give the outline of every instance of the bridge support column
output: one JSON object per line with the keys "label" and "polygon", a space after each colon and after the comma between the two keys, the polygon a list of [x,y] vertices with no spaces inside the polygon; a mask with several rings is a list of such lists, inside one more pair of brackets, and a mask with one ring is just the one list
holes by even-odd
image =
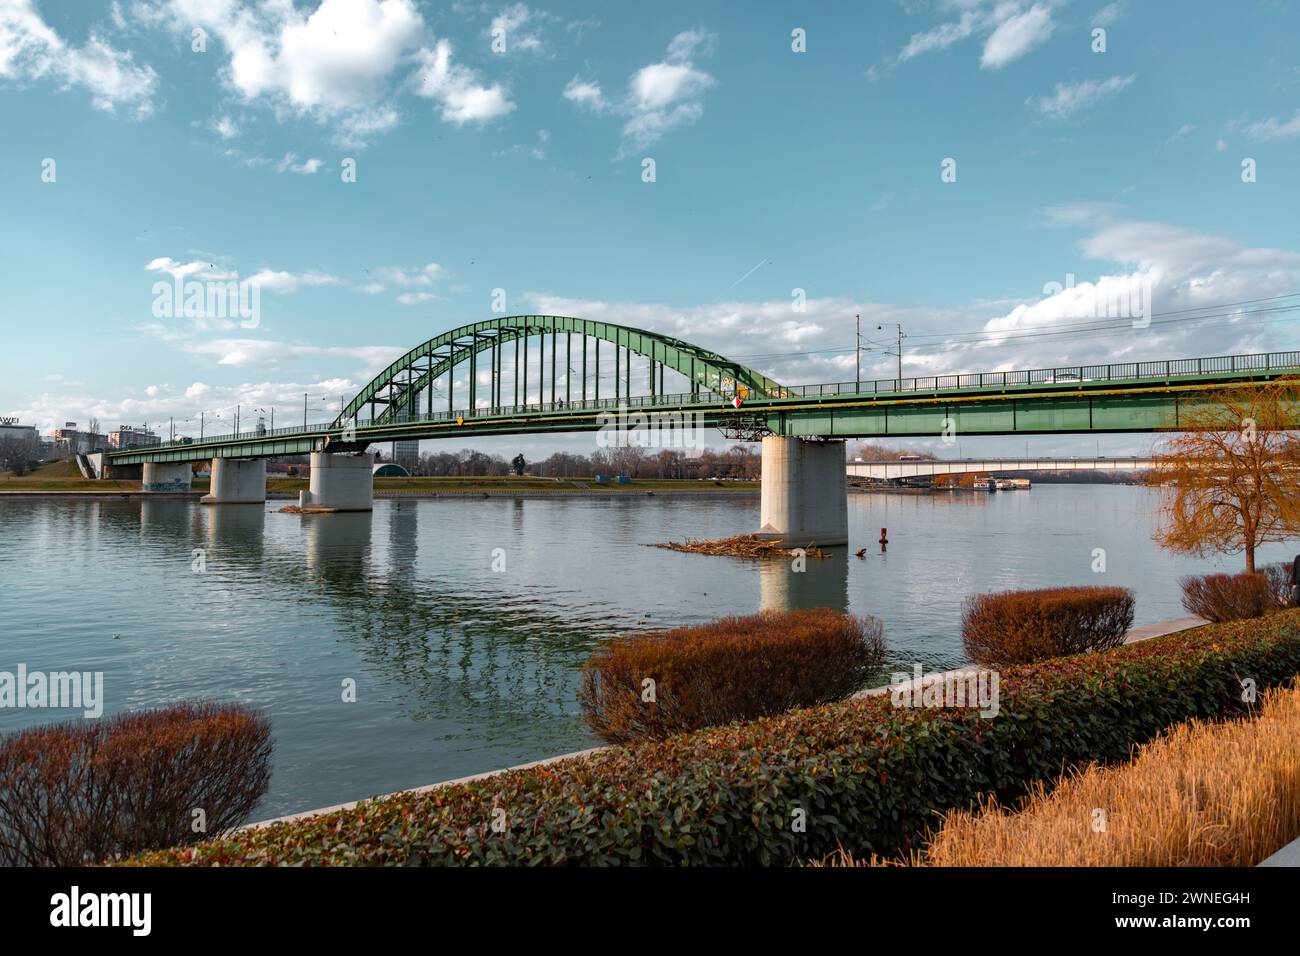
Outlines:
{"label": "bridge support column", "polygon": [[373,458],[370,454],[354,455],[342,453],[312,452],[310,459],[311,471],[308,491],[300,493],[300,506],[341,511],[373,511]]}
{"label": "bridge support column", "polygon": [[211,468],[210,492],[200,500],[202,504],[251,503],[262,504],[266,499],[266,463],[265,459],[253,460],[242,460],[222,458],[213,458]]}
{"label": "bridge support column", "polygon": [[182,492],[187,493],[192,490],[192,477],[193,471],[191,463],[145,463],[143,466],[142,491],[146,493],[173,493]]}
{"label": "bridge support column", "polygon": [[848,543],[846,473],[843,441],[824,441],[774,436],[762,438],[762,463],[759,535],[770,540],[781,539],[788,547],[827,546],[844,545]]}

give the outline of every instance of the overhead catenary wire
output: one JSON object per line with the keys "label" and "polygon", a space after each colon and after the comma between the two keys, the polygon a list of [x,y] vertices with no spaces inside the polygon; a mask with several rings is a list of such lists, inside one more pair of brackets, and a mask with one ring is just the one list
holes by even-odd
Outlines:
{"label": "overhead catenary wire", "polygon": [[[909,334],[910,339],[936,339],[940,341],[913,347],[910,354],[933,354],[945,350],[953,344],[976,346],[1029,339],[1068,338],[1103,332],[1133,329],[1132,318],[1124,317],[1110,320],[1087,319],[1081,322],[1058,324],[1050,328],[994,330],[985,329],[965,331]],[[1262,324],[1287,318],[1293,313],[1300,312],[1300,302],[1261,309],[1242,309],[1238,307],[1300,296],[1300,291],[1287,294],[1193,308],[1152,313],[1149,323],[1136,329],[1207,321],[1224,318]],[[733,359],[750,361],[846,354],[851,354],[855,348],[835,346],[820,349],[767,353],[733,354]]]}

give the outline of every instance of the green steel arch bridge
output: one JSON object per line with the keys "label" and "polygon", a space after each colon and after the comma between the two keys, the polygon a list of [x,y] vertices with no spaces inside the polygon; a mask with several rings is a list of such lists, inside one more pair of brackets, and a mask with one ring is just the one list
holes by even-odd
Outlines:
{"label": "green steel arch bridge", "polygon": [[[1179,429],[1180,410],[1197,397],[1230,386],[1258,386],[1300,372],[1300,352],[1237,355],[807,385],[786,385],[716,353],[673,337],[607,322],[546,315],[499,317],[453,329],[416,346],[381,372],[328,423],[193,437],[107,453],[94,471],[104,478],[140,468],[144,492],[190,491],[193,461],[212,460],[210,504],[262,503],[266,498],[266,458],[311,454],[310,490],[301,492],[298,504],[306,513],[372,509],[373,477],[368,446],[385,442],[497,435],[636,430],[638,445],[693,447],[704,440],[697,434],[687,443],[653,434],[718,428],[727,437],[763,441],[760,533],[794,546],[847,544],[846,470],[841,439],[853,437],[1149,432]],[[467,372],[466,385],[457,389],[457,376]]]}
{"label": "green steel arch bridge", "polygon": [[[927,437],[950,432],[973,435],[1147,432],[1178,429],[1179,407],[1199,392],[1300,374],[1300,352],[1266,353],[788,386],[716,353],[672,337],[627,326],[563,316],[523,315],[497,318],[462,326],[427,340],[392,363],[358,393],[332,422],[193,437],[108,453],[105,461],[112,467],[222,459],[254,459],[319,452],[358,452],[375,443],[497,435],[579,432],[613,428],[718,428],[731,437]],[[456,388],[456,374],[468,370],[468,386]],[[666,373],[672,373],[675,391],[665,387]]]}

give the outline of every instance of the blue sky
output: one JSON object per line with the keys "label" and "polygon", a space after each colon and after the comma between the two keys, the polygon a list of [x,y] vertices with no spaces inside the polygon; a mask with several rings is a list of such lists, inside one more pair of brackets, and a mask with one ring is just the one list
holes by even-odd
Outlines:
{"label": "blue sky", "polygon": [[[852,380],[855,312],[875,345],[877,324],[903,324],[905,375],[1296,348],[1293,313],[1250,314],[1237,303],[1299,293],[1300,12],[1289,2],[1179,3],[947,0],[818,4],[451,4],[396,0],[122,0],[116,3],[0,0],[0,260],[5,351],[0,412],[43,427],[96,417],[107,426],[229,414],[236,403],[300,417],[306,391],[316,420],[399,353],[438,332],[490,315],[493,289],[505,289],[509,312],[551,312],[626,322],[695,340],[791,383]],[[263,295],[256,329],[208,317],[156,317],[153,283],[197,274],[255,281]],[[1101,299],[1145,289],[1158,319],[1084,332]],[[863,355],[865,376],[890,376],[896,359],[877,349]],[[499,450],[591,445],[574,440],[503,440]],[[1035,450],[1079,451],[1068,439],[1040,439]],[[1103,450],[1144,447],[1134,436],[1103,441]],[[944,160],[955,159],[956,181],[942,179]],[[999,449],[993,438],[966,451]]]}

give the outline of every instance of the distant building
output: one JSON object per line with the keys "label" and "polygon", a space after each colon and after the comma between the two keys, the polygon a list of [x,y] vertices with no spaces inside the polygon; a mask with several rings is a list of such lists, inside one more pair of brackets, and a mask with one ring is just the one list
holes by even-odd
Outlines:
{"label": "distant building", "polygon": [[162,442],[157,434],[147,428],[136,428],[132,426],[122,425],[117,429],[108,433],[108,445],[115,449],[125,449],[158,445]]}
{"label": "distant building", "polygon": [[52,444],[57,450],[69,455],[80,454],[88,454],[104,450],[108,445],[108,439],[103,435],[96,432],[79,430],[76,422],[65,422],[65,426],[52,430]]}
{"label": "distant building", "polygon": [[36,442],[40,440],[35,426],[17,424],[17,418],[0,418],[0,440],[13,440],[21,442]]}
{"label": "distant building", "polygon": [[419,463],[419,440],[402,440],[392,442],[392,460],[408,470]]}

